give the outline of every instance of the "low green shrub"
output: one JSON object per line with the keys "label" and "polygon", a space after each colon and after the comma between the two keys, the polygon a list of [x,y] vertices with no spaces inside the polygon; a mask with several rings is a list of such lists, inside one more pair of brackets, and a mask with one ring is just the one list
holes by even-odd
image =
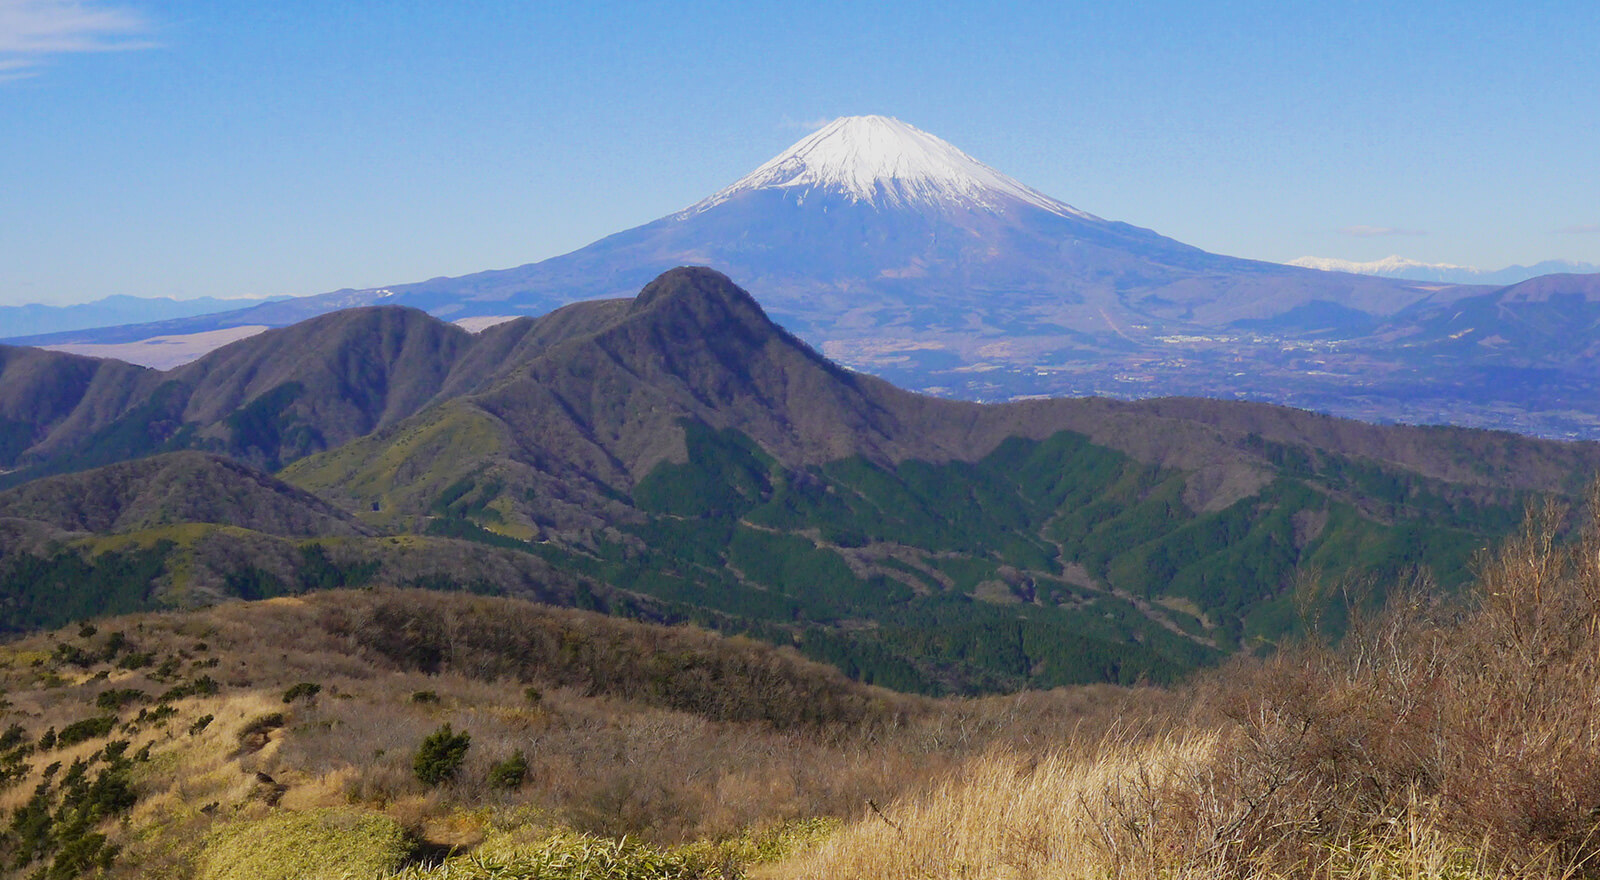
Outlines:
{"label": "low green shrub", "polygon": [[413,768],[417,779],[430,786],[436,786],[454,777],[459,770],[472,740],[467,732],[455,733],[448,722],[423,740],[413,760]]}
{"label": "low green shrub", "polygon": [[97,708],[107,711],[116,711],[133,702],[139,701],[147,698],[147,694],[142,690],[135,688],[114,688],[101,692],[96,698],[95,704]]}
{"label": "low green shrub", "polygon": [[220,688],[217,682],[208,675],[202,675],[187,683],[173,687],[159,696],[157,702],[165,703],[196,696],[207,696],[216,694]]}
{"label": "low green shrub", "polygon": [[282,697],[282,703],[289,704],[301,698],[309,699],[315,697],[322,689],[320,684],[309,682],[300,682],[293,685],[285,691]]}
{"label": "low green shrub", "polygon": [[488,779],[491,786],[497,789],[512,790],[520,787],[526,779],[528,767],[524,753],[519,749],[509,758],[494,765],[489,772]]}
{"label": "low green shrub", "polygon": [[107,715],[83,719],[66,726],[55,737],[55,747],[64,748],[93,739],[109,735],[117,720],[115,716]]}
{"label": "low green shrub", "polygon": [[0,736],[0,751],[8,751],[26,743],[28,736],[27,731],[19,724],[13,722]]}

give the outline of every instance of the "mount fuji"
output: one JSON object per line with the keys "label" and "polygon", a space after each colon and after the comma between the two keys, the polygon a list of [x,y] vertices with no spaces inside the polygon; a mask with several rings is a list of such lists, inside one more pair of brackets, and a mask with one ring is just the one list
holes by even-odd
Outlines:
{"label": "mount fuji", "polygon": [[1211,327],[1242,319],[1267,318],[1319,299],[1367,312],[1388,314],[1431,294],[1418,285],[1217,256],[1127,223],[1106,220],[1032,189],[912,125],[880,115],[836,119],[729,186],[684,210],[537,264],[361,291],[344,291],[161,325],[168,333],[246,324],[276,326],[335,308],[381,303],[414,306],[448,319],[544,313],[567,302],[629,295],[665,270],[683,264],[708,264],[758,293],[765,307],[791,330],[848,361],[865,338],[890,339],[891,345],[936,346],[963,359],[995,341],[1034,337],[1125,336],[1134,325]]}
{"label": "mount fuji", "polygon": [[[837,118],[730,185],[681,211],[536,264],[376,289],[346,290],[199,318],[18,341],[95,353],[74,343],[107,343],[252,326],[280,326],[339,308],[380,303],[415,307],[473,330],[511,317],[542,314],[574,301],[630,296],[661,273],[679,265],[710,265],[753,293],[774,319],[834,360],[916,390],[981,400],[1064,395],[1245,397],[1378,421],[1445,422],[1559,436],[1600,437],[1600,418],[1570,413],[1600,412],[1600,392],[1590,380],[1600,356],[1571,337],[1600,303],[1600,276],[1566,276],[1552,295],[1500,301],[1509,289],[1405,280],[1247,260],[1207,252],[1137,226],[1096,216],[1025,185],[910,124],[879,115]],[[1515,335],[1493,331],[1509,314],[1527,309]],[[1482,326],[1457,327],[1461,315],[1483,315]],[[1559,371],[1555,385],[1537,370]]]}
{"label": "mount fuji", "polygon": [[1106,220],[1032,189],[908,123],[878,115],[835,119],[730,186],[683,210],[553,259],[522,267],[388,288],[395,303],[413,305],[445,317],[540,312],[574,300],[625,295],[676,264],[710,264],[759,294],[764,306],[786,326],[848,363],[872,356],[874,343],[896,350],[939,350],[967,362],[994,342],[1034,338],[1048,350],[1061,337],[1125,336],[1128,324],[1211,328],[1242,319],[1265,319],[1322,299],[1367,313],[1388,314],[1435,294],[1419,285],[1218,256],[1126,223]]}

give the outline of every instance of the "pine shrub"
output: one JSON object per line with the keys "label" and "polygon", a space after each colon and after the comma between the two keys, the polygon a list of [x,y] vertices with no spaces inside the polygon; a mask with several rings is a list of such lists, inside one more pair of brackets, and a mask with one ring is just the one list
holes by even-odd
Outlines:
{"label": "pine shrub", "polygon": [[413,760],[413,770],[418,780],[430,786],[437,786],[454,777],[458,772],[465,758],[471,739],[467,732],[455,733],[447,722],[423,740]]}
{"label": "pine shrub", "polygon": [[286,690],[282,697],[282,703],[289,704],[300,698],[312,699],[323,689],[320,684],[309,682],[298,682]]}
{"label": "pine shrub", "polygon": [[526,778],[528,767],[524,753],[519,749],[509,758],[494,765],[490,770],[488,781],[493,788],[504,790],[513,790],[519,788]]}

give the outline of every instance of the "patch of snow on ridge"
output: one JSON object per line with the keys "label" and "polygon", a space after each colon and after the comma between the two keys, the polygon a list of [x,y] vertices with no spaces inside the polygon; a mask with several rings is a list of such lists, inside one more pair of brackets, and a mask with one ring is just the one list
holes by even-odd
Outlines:
{"label": "patch of snow on ridge", "polygon": [[1100,219],[1039,192],[979,162],[947,142],[896,119],[877,115],[839,118],[794,145],[737,182],[681,212],[680,216],[694,215],[721,204],[744,192],[763,189],[823,190],[878,207],[906,207],[928,205],[1002,211],[1011,203],[1020,201],[1059,215],[1092,220]]}

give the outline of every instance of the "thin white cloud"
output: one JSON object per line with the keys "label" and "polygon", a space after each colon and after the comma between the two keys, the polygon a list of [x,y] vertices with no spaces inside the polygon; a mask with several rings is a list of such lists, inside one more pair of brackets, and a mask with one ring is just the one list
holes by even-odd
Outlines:
{"label": "thin white cloud", "polygon": [[1587,224],[1577,224],[1557,229],[1556,232],[1562,234],[1593,234],[1600,233],[1600,224],[1591,223]]}
{"label": "thin white cloud", "polygon": [[32,63],[22,59],[0,57],[0,83],[25,78],[33,74],[28,70]]}
{"label": "thin white cloud", "polygon": [[779,128],[783,129],[813,131],[820,129],[834,120],[827,118],[819,118],[808,120],[796,120],[786,115],[780,119]]}
{"label": "thin white cloud", "polygon": [[1365,238],[1401,236],[1421,236],[1427,234],[1423,231],[1399,228],[1362,225],[1351,225],[1336,230],[1342,235]]}
{"label": "thin white cloud", "polygon": [[107,5],[97,0],[0,0],[0,81],[32,75],[33,69],[50,56],[67,53],[98,52],[151,48],[155,44],[147,38],[150,27],[145,18],[131,9]]}

